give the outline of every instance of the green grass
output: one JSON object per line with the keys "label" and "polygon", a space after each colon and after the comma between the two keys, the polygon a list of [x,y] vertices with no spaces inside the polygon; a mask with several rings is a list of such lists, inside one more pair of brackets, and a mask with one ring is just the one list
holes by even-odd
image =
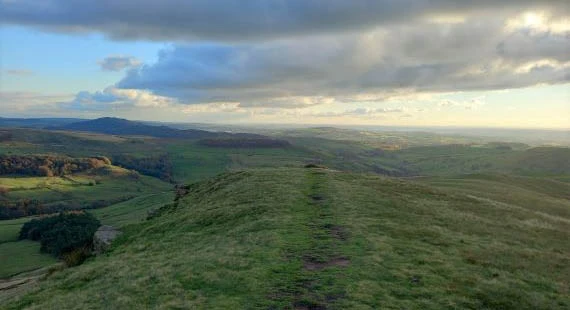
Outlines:
{"label": "green grass", "polygon": [[144,194],[156,193],[170,189],[171,185],[154,178],[144,176],[134,177],[126,170],[116,167],[111,167],[109,171],[92,174],[80,174],[62,177],[0,177],[0,185],[10,190],[3,198],[14,202],[26,199],[37,200],[46,205],[63,204],[83,208],[89,208],[92,203],[99,201],[106,201],[110,203],[135,197]]}
{"label": "green grass", "polygon": [[24,272],[33,270],[51,265],[56,263],[56,259],[47,254],[40,253],[40,243],[27,240],[22,240],[24,241],[0,243],[0,259],[1,263],[0,274],[0,278],[5,278]]}
{"label": "green grass", "polygon": [[310,154],[305,150],[297,148],[222,148],[202,146],[193,142],[176,142],[171,144],[167,147],[168,153],[173,165],[173,175],[174,179],[183,182],[192,182],[201,181],[210,178],[227,171],[246,168],[275,167],[297,167],[301,166],[310,159]]}
{"label": "green grass", "polygon": [[[121,227],[131,223],[137,223],[144,219],[150,210],[160,207],[163,203],[171,201],[174,195],[171,191],[172,185],[150,177],[142,176],[134,178],[126,170],[112,166],[110,171],[97,174],[81,174],[63,177],[20,177],[0,178],[0,185],[9,189],[8,193],[2,198],[14,201],[22,199],[37,199],[45,205],[50,205],[63,203],[70,206],[87,207],[94,202],[103,200],[112,205],[105,208],[91,210],[104,224]],[[45,259],[46,255],[40,254],[38,242],[18,241],[18,237],[21,226],[33,218],[27,217],[13,220],[0,220],[0,241],[2,260],[0,267],[0,278],[27,271],[40,268],[53,263],[55,259]],[[123,203],[113,204],[113,201],[129,199]]]}
{"label": "green grass", "polygon": [[[54,263],[56,259],[46,259],[46,255],[40,254],[38,242],[31,242],[27,240],[18,240],[19,233],[21,228],[24,223],[29,221],[33,218],[31,217],[17,219],[0,221],[0,255],[3,263],[0,266],[0,279],[18,273],[41,268]],[[147,217],[149,211],[157,209],[173,200],[174,196],[173,192],[169,191],[160,193],[145,195],[120,203],[104,208],[88,211],[93,213],[101,222],[104,225],[110,225],[118,228],[122,228],[127,225],[132,224],[139,223]]]}
{"label": "green grass", "polygon": [[23,224],[31,219],[30,217],[25,217],[27,218],[23,218],[11,220],[6,220],[0,221],[0,244],[7,242],[17,241],[19,235],[20,229]]}
{"label": "green grass", "polygon": [[525,175],[549,176],[566,175],[570,174],[570,148],[541,147],[523,150],[505,150],[487,147],[464,145],[448,145],[444,146],[433,146],[417,147],[393,152],[394,158],[385,159],[388,163],[404,165],[420,175],[437,175],[441,176],[458,174],[477,173],[503,173]]}
{"label": "green grass", "polygon": [[[307,129],[278,131],[270,130],[266,133],[289,140],[293,147],[282,149],[232,149],[204,147],[191,140],[166,140],[146,138],[120,138],[113,136],[39,130],[11,129],[15,141],[0,144],[0,154],[64,154],[77,157],[100,155],[111,157],[118,154],[139,157],[167,155],[173,166],[172,177],[176,182],[193,182],[207,179],[223,172],[239,169],[266,167],[296,167],[308,162],[318,162],[335,169],[356,172],[371,172],[401,176],[408,175],[434,175],[445,176],[470,173],[501,173],[544,176],[564,175],[570,173],[570,148],[560,147],[540,147],[529,149],[525,144],[489,142],[489,138],[466,137],[418,132],[376,132],[329,128],[311,128]],[[508,145],[512,150],[498,148]]]}
{"label": "green grass", "polygon": [[164,192],[155,194],[145,195],[120,203],[105,208],[89,211],[93,214],[100,220],[103,225],[108,225],[120,228],[129,224],[138,223],[146,219],[150,211],[155,210],[170,202],[174,199],[174,192]]}
{"label": "green grass", "polygon": [[[489,196],[460,193],[420,184],[375,176],[336,172],[316,169],[263,169],[224,175],[192,186],[189,195],[163,211],[160,216],[137,225],[129,225],[110,253],[91,259],[81,266],[53,274],[31,293],[8,305],[7,309],[43,309],[50,308],[83,309],[189,308],[208,309],[288,308],[371,309],[568,309],[570,305],[568,275],[570,271],[570,220],[555,204],[558,194],[540,189],[535,191],[552,198],[553,204],[541,205],[496,202]],[[521,191],[533,191],[534,181],[522,180]]]}

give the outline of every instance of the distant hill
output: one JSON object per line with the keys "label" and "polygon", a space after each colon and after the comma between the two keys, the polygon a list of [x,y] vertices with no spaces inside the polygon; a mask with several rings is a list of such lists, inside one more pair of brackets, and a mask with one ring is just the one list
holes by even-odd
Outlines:
{"label": "distant hill", "polygon": [[219,134],[207,131],[190,129],[186,130],[180,130],[165,126],[154,126],[145,124],[141,122],[131,121],[124,119],[108,117],[92,120],[82,121],[56,127],[50,127],[46,129],[58,130],[83,131],[115,135],[129,135],[148,136],[160,138],[195,138],[193,139],[209,138],[219,136]]}
{"label": "distant hill", "polygon": [[62,126],[73,123],[82,121],[81,119],[69,118],[4,118],[0,117],[0,127],[12,127],[35,128],[42,128],[58,126]]}

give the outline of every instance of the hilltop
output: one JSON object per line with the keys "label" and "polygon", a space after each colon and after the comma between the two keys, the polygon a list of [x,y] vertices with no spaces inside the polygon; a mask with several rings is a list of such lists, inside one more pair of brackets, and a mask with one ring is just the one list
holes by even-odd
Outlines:
{"label": "hilltop", "polygon": [[93,120],[89,120],[71,123],[61,126],[48,128],[48,129],[57,130],[83,131],[115,135],[123,135],[146,136],[161,138],[208,138],[217,136],[217,134],[208,131],[191,129],[184,130],[180,130],[164,126],[156,126],[150,125],[140,122],[131,121],[124,119],[110,117],[106,117]]}
{"label": "hilltop", "polygon": [[[569,202],[559,191],[565,191],[568,185],[561,182],[545,190],[524,178],[514,179],[488,176],[466,177],[466,183],[476,179],[478,185],[466,193],[457,193],[437,180],[419,183],[371,175],[340,172],[324,169],[262,169],[222,174],[215,178],[188,186],[186,195],[160,209],[153,217],[143,223],[127,226],[123,235],[108,254],[89,259],[84,265],[52,274],[31,293],[7,305],[6,309],[41,309],[54,308],[71,309],[104,308],[136,309],[141,307],[170,308],[239,309],[260,307],[266,309],[294,308],[299,309],[431,309],[454,308],[485,309],[567,309],[570,305],[567,276],[570,272],[568,240],[570,236]],[[535,191],[549,204],[540,205],[512,198],[520,191],[530,195]],[[486,194],[503,182],[510,183],[510,195]]]}

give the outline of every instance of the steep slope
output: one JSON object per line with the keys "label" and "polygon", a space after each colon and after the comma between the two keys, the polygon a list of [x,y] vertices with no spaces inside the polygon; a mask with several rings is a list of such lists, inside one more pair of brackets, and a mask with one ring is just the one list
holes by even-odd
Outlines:
{"label": "steep slope", "polygon": [[164,126],[154,126],[145,124],[140,122],[136,122],[117,118],[106,117],[93,120],[83,121],[70,124],[58,127],[52,127],[48,129],[60,130],[83,131],[92,132],[115,135],[133,135],[148,136],[162,138],[192,138],[197,139],[214,137],[218,135],[216,133],[200,130],[189,129],[187,130],[180,130]]}
{"label": "steep slope", "polygon": [[[128,228],[110,253],[90,260],[82,266],[55,273],[46,279],[34,292],[6,306],[7,309],[136,309],[141,308],[260,309],[443,309],[566,309],[570,307],[568,275],[570,271],[570,250],[567,241],[570,237],[570,219],[544,208],[538,212],[505,204],[439,190],[419,184],[375,176],[344,173],[320,169],[268,169],[227,174],[189,187],[189,194],[164,209],[148,221]],[[570,207],[567,199],[552,197],[565,208]]]}

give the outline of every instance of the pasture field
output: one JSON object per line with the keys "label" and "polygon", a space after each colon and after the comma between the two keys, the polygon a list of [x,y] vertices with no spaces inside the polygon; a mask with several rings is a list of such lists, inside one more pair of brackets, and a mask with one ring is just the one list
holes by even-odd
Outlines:
{"label": "pasture field", "polygon": [[4,220],[0,221],[0,244],[7,242],[17,241],[19,234],[21,226],[25,223],[31,220],[34,217],[27,217],[23,218],[9,220]]}
{"label": "pasture field", "polygon": [[[0,262],[0,279],[24,272],[37,269],[54,264],[57,260],[46,254],[40,253],[40,243],[27,240],[18,240],[19,233],[23,224],[33,219],[33,217],[26,217],[17,219],[0,221]],[[149,212],[157,209],[173,200],[175,194],[171,191],[145,195],[107,207],[88,211],[92,213],[100,220],[103,225],[110,225],[118,228],[122,228],[130,224],[135,224],[145,220]]]}
{"label": "pasture field", "polygon": [[[173,199],[172,185],[150,177],[138,175],[124,169],[110,166],[95,173],[85,173],[59,177],[0,177],[0,186],[9,190],[0,197],[0,201],[6,203],[37,200],[45,207],[56,206],[77,209],[98,207],[92,211],[104,224],[122,226],[132,223],[139,222],[146,217],[148,211],[157,208]],[[51,256],[39,253],[40,243],[26,240],[18,240],[19,232],[22,225],[35,217],[24,217],[19,219],[0,220],[0,250],[2,257],[0,267],[0,279],[6,277],[51,265],[57,261]]]}
{"label": "pasture field", "polygon": [[49,254],[40,253],[40,243],[28,240],[23,240],[21,241],[0,243],[0,260],[2,263],[0,269],[0,279],[10,277],[20,273],[37,269],[55,264],[57,260]]}
{"label": "pasture field", "polygon": [[108,169],[95,173],[78,174],[60,177],[0,177],[0,186],[9,190],[0,199],[7,201],[37,200],[46,206],[60,204],[77,208],[89,208],[99,201],[98,207],[112,204],[122,200],[127,200],[140,195],[154,193],[170,189],[171,185],[157,179],[132,173],[124,169],[116,167],[108,167]]}

